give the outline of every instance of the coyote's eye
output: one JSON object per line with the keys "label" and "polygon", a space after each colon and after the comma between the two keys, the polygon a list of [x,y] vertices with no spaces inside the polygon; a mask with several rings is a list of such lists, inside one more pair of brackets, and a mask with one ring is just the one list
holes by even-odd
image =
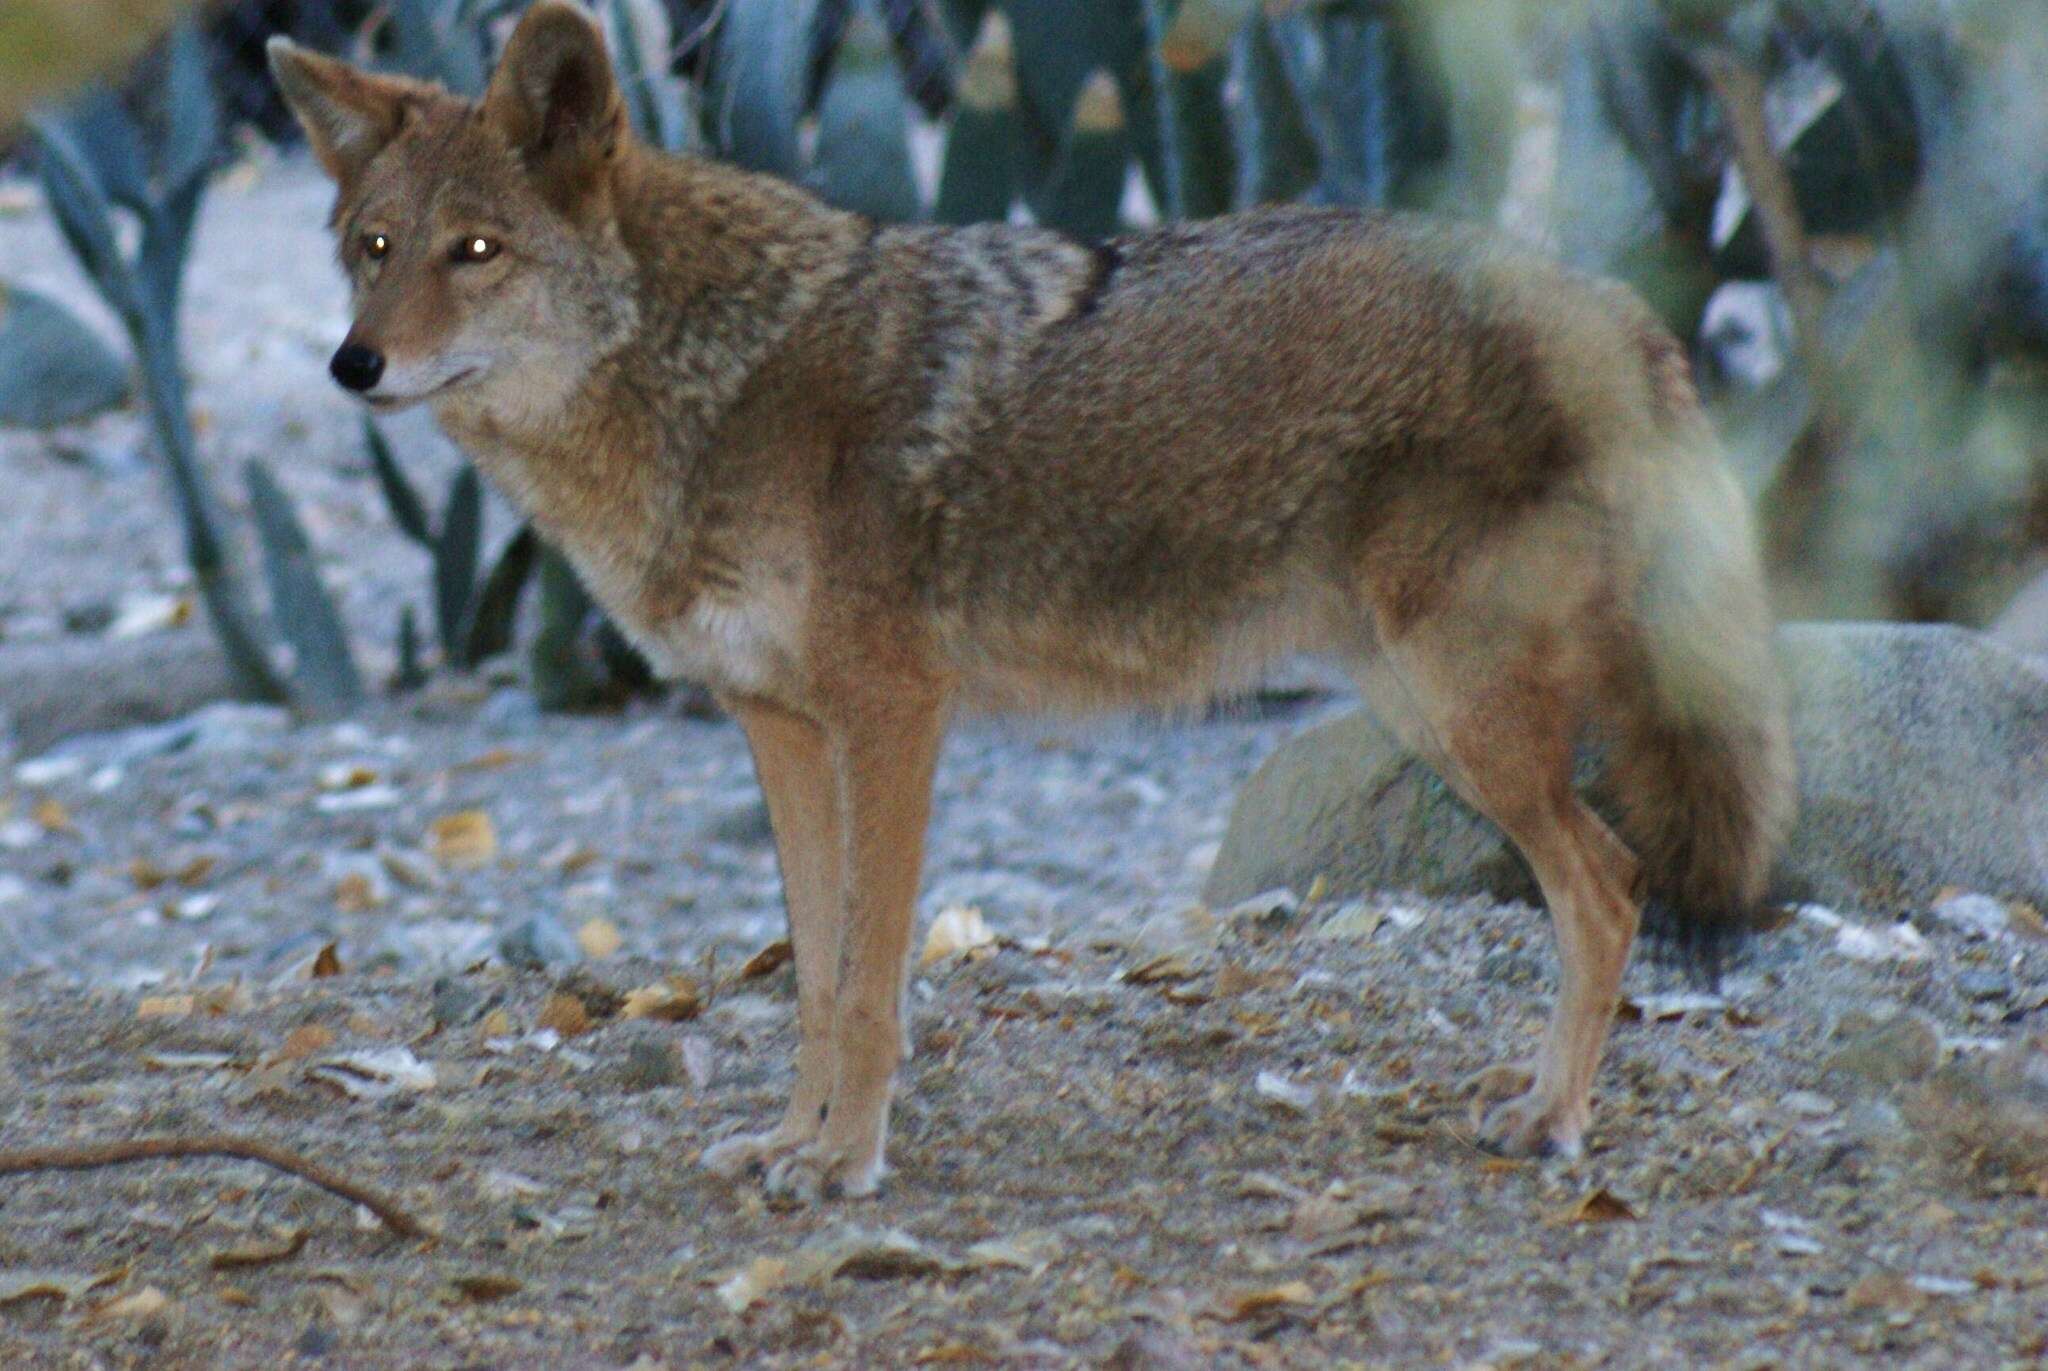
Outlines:
{"label": "coyote's eye", "polygon": [[363,251],[370,260],[380,260],[386,256],[390,249],[390,241],[385,234],[368,234],[363,238]]}
{"label": "coyote's eye", "polygon": [[459,241],[452,251],[453,260],[459,264],[480,264],[490,261],[499,254],[500,246],[496,240],[479,235],[471,235]]}

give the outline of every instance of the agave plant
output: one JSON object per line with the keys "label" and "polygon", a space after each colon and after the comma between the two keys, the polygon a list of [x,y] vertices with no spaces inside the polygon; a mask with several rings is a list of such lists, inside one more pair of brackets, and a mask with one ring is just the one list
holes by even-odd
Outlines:
{"label": "agave plant", "polygon": [[[505,545],[489,572],[478,580],[483,542],[483,490],[475,469],[466,464],[453,476],[438,524],[430,516],[416,488],[401,469],[380,429],[366,418],[363,431],[374,469],[393,519],[401,531],[429,554],[436,621],[443,660],[459,669],[470,669],[511,647],[518,604],[539,553],[539,539],[529,526],[523,526]],[[416,626],[409,605],[401,615],[399,684],[416,685],[421,677]]]}
{"label": "agave plant", "polygon": [[[167,42],[154,108],[138,119],[111,90],[95,87],[65,111],[32,121],[42,187],[59,227],[92,283],[118,317],[130,341],[170,497],[181,522],[189,566],[239,692],[250,698],[293,701],[322,710],[346,709],[361,698],[360,682],[333,607],[313,568],[303,530],[266,469],[251,463],[248,487],[266,563],[274,628],[291,651],[291,671],[281,671],[250,601],[219,506],[198,457],[180,360],[177,315],[192,229],[219,147],[219,121],[200,42],[191,28],[179,27]],[[124,248],[116,211],[132,214],[141,228],[134,250]]]}

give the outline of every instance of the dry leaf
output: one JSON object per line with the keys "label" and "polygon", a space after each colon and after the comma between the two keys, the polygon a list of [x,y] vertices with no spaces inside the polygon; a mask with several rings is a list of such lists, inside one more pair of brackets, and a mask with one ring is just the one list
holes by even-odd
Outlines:
{"label": "dry leaf", "polygon": [[757,979],[771,974],[792,960],[794,955],[791,943],[785,939],[772,942],[751,957],[739,970],[738,977],[742,980]]}
{"label": "dry leaf", "polygon": [[1885,1310],[1907,1312],[1915,1310],[1927,1302],[1928,1295],[1901,1276],[1891,1273],[1877,1272],[1859,1279],[1845,1292],[1844,1301],[1848,1308],[1856,1310]]}
{"label": "dry leaf", "polygon": [[1227,962],[1219,968],[1214,979],[1213,994],[1218,998],[1231,998],[1262,987],[1265,983],[1265,978],[1233,962]]}
{"label": "dry leaf", "polygon": [[149,1285],[138,1290],[111,1300],[95,1309],[92,1316],[96,1319],[123,1319],[140,1321],[161,1313],[170,1306],[170,1299],[157,1287]]}
{"label": "dry leaf", "polygon": [[1121,973],[1120,979],[1133,984],[1168,984],[1192,980],[1197,973],[1193,964],[1183,954],[1169,951]]}
{"label": "dry leaf", "polygon": [[618,952],[623,942],[622,936],[616,924],[603,916],[595,916],[583,923],[576,933],[576,939],[585,956],[593,960],[608,958]]}
{"label": "dry leaf", "polygon": [[147,857],[138,857],[129,862],[128,873],[131,882],[140,890],[147,891],[155,889],[170,879],[170,873]]}
{"label": "dry leaf", "polygon": [[1241,1321],[1280,1309],[1308,1304],[1313,1298],[1313,1292],[1306,1282],[1298,1279],[1267,1288],[1240,1293],[1220,1303],[1216,1311],[1220,1317],[1233,1322]]}
{"label": "dry leaf", "polygon": [[346,1094],[357,1098],[378,1099],[404,1092],[417,1092],[432,1089],[436,1083],[436,1074],[432,1066],[422,1062],[407,1048],[403,1046],[355,1052],[327,1059],[307,1070],[308,1078],[337,1087]]}
{"label": "dry leaf", "polygon": [[38,803],[33,810],[34,821],[49,833],[75,833],[75,826],[68,812],[63,805],[53,798],[46,798]]}
{"label": "dry leaf", "polygon": [[65,1301],[76,1298],[96,1288],[122,1278],[128,1270],[123,1267],[93,1274],[31,1269],[0,1272],[0,1307],[35,1299],[47,1298]]}
{"label": "dry leaf", "polygon": [[311,963],[307,978],[312,979],[328,978],[340,975],[343,969],[337,951],[337,945],[331,941],[321,947]]}
{"label": "dry leaf", "polygon": [[365,872],[356,871],[345,874],[337,881],[333,894],[334,902],[340,911],[346,913],[366,913],[379,907],[385,902],[376,884]]}
{"label": "dry leaf", "polygon": [[507,1011],[500,1006],[490,1010],[479,1023],[479,1035],[486,1039],[498,1039],[510,1037],[516,1032],[516,1025]]}
{"label": "dry leaf", "polygon": [[196,1007],[195,997],[188,994],[181,995],[147,996],[141,998],[137,1007],[137,1017],[141,1019],[183,1017],[191,1015]]}
{"label": "dry leaf", "polygon": [[275,1060],[304,1060],[332,1045],[336,1037],[334,1031],[320,1024],[303,1024],[291,1032],[275,1054]]}
{"label": "dry leaf", "polygon": [[376,784],[380,778],[375,768],[359,763],[333,765],[323,768],[319,774],[318,783],[323,790],[338,792],[362,789]]}
{"label": "dry leaf", "polygon": [[556,991],[547,998],[536,1020],[537,1028],[552,1029],[563,1038],[571,1038],[589,1031],[592,1025],[588,1011],[583,1001],[575,995]]}
{"label": "dry leaf", "polygon": [[1275,1107],[1296,1113],[1306,1113],[1314,1108],[1318,1092],[1312,1087],[1298,1084],[1273,1071],[1260,1071],[1255,1078],[1255,1093]]}
{"label": "dry leaf", "polygon": [[696,1017],[703,1007],[701,995],[695,982],[687,976],[673,974],[660,981],[628,992],[620,1012],[622,1019],[650,1018],[674,1023]]}
{"label": "dry leaf", "polygon": [[995,1365],[996,1358],[989,1353],[971,1344],[957,1341],[947,1341],[926,1346],[912,1356],[912,1365]]}
{"label": "dry leaf", "polygon": [[523,1290],[523,1282],[514,1277],[492,1273],[472,1273],[455,1276],[450,1283],[465,1298],[482,1303],[495,1302]]}
{"label": "dry leaf", "polygon": [[209,1260],[210,1267],[217,1271],[268,1265],[295,1257],[306,1245],[309,1230],[303,1226],[272,1234],[268,1239],[259,1238],[214,1253]]}
{"label": "dry leaf", "polygon": [[935,918],[929,931],[920,959],[920,966],[927,967],[946,958],[966,956],[993,950],[997,941],[979,909],[966,906],[951,906],[942,910]]}
{"label": "dry leaf", "polygon": [[917,1239],[899,1229],[847,1229],[805,1243],[789,1266],[791,1276],[804,1281],[823,1281],[843,1276],[867,1279],[889,1279],[938,1275],[958,1266]]}
{"label": "dry leaf", "polygon": [[781,1258],[757,1257],[746,1269],[735,1273],[715,1287],[716,1296],[734,1314],[742,1314],[788,1280],[789,1264]]}
{"label": "dry leaf", "polygon": [[500,769],[534,759],[533,754],[520,752],[504,747],[496,747],[458,765],[456,769],[466,771],[483,771]]}
{"label": "dry leaf", "polygon": [[475,868],[483,865],[495,855],[497,845],[494,827],[488,814],[481,810],[467,810],[443,816],[432,823],[429,830],[429,849],[436,860],[447,866],[462,868]]}
{"label": "dry leaf", "polygon": [[1639,1216],[1632,1207],[1604,1187],[1599,1187],[1589,1191],[1558,1217],[1557,1222],[1579,1224],[1637,1220]]}

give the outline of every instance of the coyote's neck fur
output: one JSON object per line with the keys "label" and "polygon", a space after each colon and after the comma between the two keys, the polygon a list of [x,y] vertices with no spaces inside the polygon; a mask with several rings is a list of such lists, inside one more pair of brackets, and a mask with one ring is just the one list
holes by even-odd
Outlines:
{"label": "coyote's neck fur", "polygon": [[575,563],[598,597],[658,662],[673,671],[696,671],[733,687],[758,673],[748,661],[720,661],[721,654],[756,655],[758,634],[740,629],[760,610],[747,602],[751,576],[769,549],[736,500],[746,479],[721,457],[720,438],[750,382],[801,319],[850,268],[869,227],[855,216],[831,210],[782,183],[710,163],[634,149],[614,180],[615,247],[632,264],[611,283],[618,332],[584,360],[580,375],[527,377],[455,392],[434,404],[443,427]]}

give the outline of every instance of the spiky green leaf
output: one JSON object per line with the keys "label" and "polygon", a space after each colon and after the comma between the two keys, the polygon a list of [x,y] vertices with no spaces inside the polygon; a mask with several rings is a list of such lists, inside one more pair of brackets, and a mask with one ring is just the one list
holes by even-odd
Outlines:
{"label": "spiky green leaf", "polygon": [[365,443],[370,454],[374,471],[394,521],[403,533],[421,546],[431,551],[434,545],[434,536],[428,514],[416,488],[406,476],[396,460],[387,440],[375,423],[366,417],[363,421]]}
{"label": "spiky green leaf", "polygon": [[530,525],[524,525],[506,545],[477,594],[462,655],[465,668],[474,666],[511,648],[519,603],[537,560],[541,542]]}
{"label": "spiky green leaf", "polygon": [[800,172],[799,125],[815,0],[728,0],[716,34],[712,77],[704,112],[714,146],[740,166],[794,177]]}
{"label": "spiky green leaf", "polygon": [[57,303],[37,293],[0,285],[0,424],[44,428],[75,421],[121,403],[128,393],[128,367],[100,338]]}
{"label": "spiky green leaf", "polygon": [[292,646],[295,658],[293,675],[300,701],[319,713],[342,713],[362,702],[362,686],[338,612],[320,580],[310,544],[288,500],[262,461],[250,461],[247,471],[248,489],[270,591],[273,621],[280,635]]}
{"label": "spiky green leaf", "polygon": [[174,28],[167,44],[165,82],[163,90],[163,139],[158,162],[166,198],[178,196],[186,186],[205,177],[217,154],[220,135],[219,105],[208,70],[204,44],[195,27],[182,23]]}
{"label": "spiky green leaf", "polygon": [[434,579],[438,629],[445,658],[452,663],[460,661],[475,588],[481,549],[483,509],[481,481],[473,467],[465,465],[452,480],[441,528],[434,542]]}
{"label": "spiky green leaf", "polygon": [[916,219],[920,207],[909,150],[906,101],[892,61],[886,34],[874,17],[864,11],[854,17],[839,48],[821,106],[815,156],[807,179],[828,202],[886,222]]}
{"label": "spiky green leaf", "polygon": [[542,557],[539,565],[540,625],[531,649],[530,665],[535,697],[544,709],[561,710],[587,708],[598,699],[602,691],[584,656],[580,641],[593,604],[572,567],[560,553],[549,548]]}
{"label": "spiky green leaf", "polygon": [[31,124],[37,137],[39,174],[45,197],[68,244],[109,304],[135,329],[141,323],[141,303],[128,265],[121,253],[112,223],[110,199],[69,127],[57,121],[39,120]]}

